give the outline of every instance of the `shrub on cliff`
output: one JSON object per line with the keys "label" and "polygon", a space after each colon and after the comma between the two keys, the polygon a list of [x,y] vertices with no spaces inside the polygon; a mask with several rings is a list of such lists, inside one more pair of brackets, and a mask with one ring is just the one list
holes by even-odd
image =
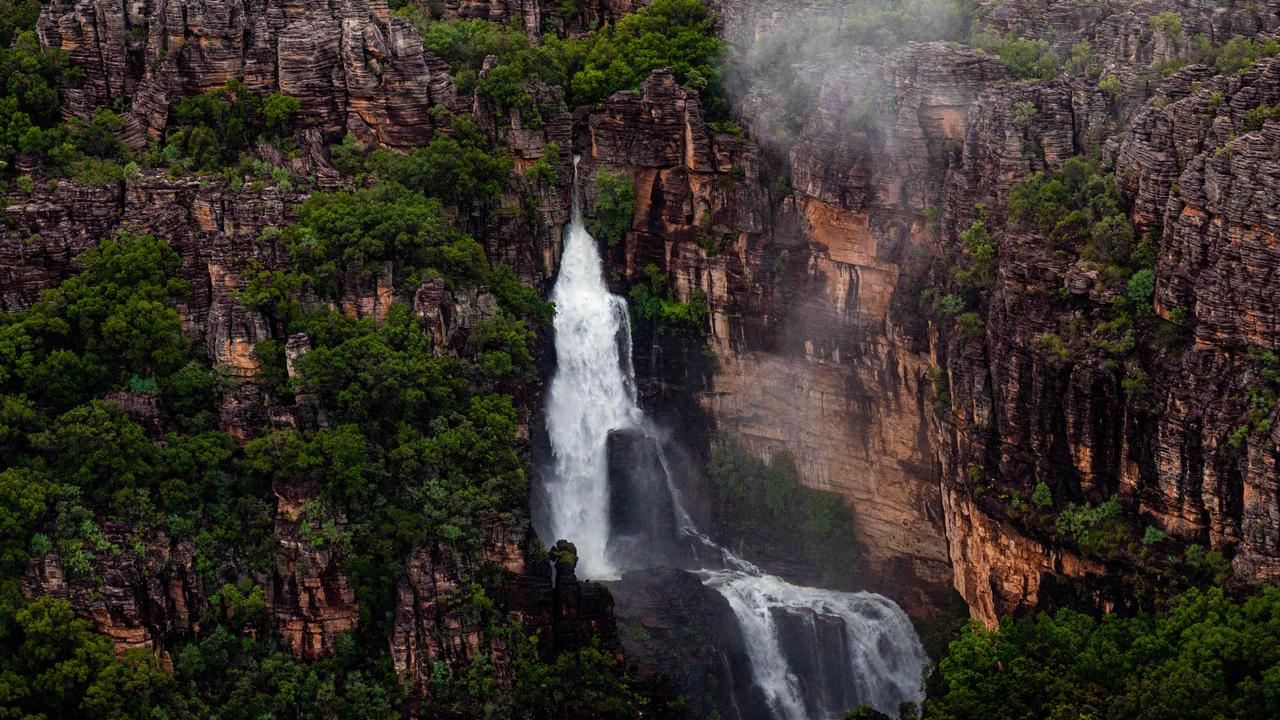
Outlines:
{"label": "shrub on cliff", "polygon": [[367,277],[376,272],[383,261],[396,261],[401,277],[432,269],[452,281],[470,283],[481,279],[487,270],[487,262],[478,243],[453,229],[441,203],[392,182],[358,190],[316,193],[298,210],[298,224],[285,229],[281,234],[284,246],[301,270],[305,271],[319,291],[327,295],[336,295],[347,273],[358,270],[360,276]]}
{"label": "shrub on cliff", "polygon": [[616,245],[631,227],[637,201],[633,182],[629,176],[603,169],[597,172],[595,181],[596,193],[594,208],[594,217],[588,219],[586,223],[588,231],[595,237],[604,241],[611,246]]}
{"label": "shrub on cliff", "polygon": [[680,84],[700,90],[709,90],[710,101],[719,90],[719,75],[715,64],[721,51],[721,44],[715,34],[713,12],[700,0],[657,0],[648,7],[627,16],[588,39],[587,48],[581,69],[574,74],[571,83],[573,104],[590,104],[621,90],[635,88],[656,68],[671,67]]}
{"label": "shrub on cliff", "polygon": [[713,449],[706,469],[716,493],[716,517],[731,541],[761,547],[766,554],[790,553],[813,562],[824,570],[836,573],[848,573],[857,544],[853,537],[851,512],[838,495],[809,488],[801,484],[795,462],[788,452],[776,452],[768,463],[758,459],[733,438],[725,439]]}
{"label": "shrub on cliff", "polygon": [[171,248],[151,237],[122,234],[81,255],[85,270],[46,294],[40,303],[23,312],[0,316],[0,390],[19,393],[53,410],[66,410],[95,394],[123,383],[131,376],[165,376],[183,366],[189,345],[182,333],[180,317],[169,304],[189,292],[186,282],[170,276],[181,261]]}
{"label": "shrub on cliff", "polygon": [[[1011,226],[1044,235],[1063,258],[1077,257],[1082,267],[1095,274],[1097,290],[1110,294],[1111,300],[1084,305],[1076,301],[1073,316],[1063,316],[1063,326],[1057,333],[1073,347],[1072,355],[1093,351],[1107,363],[1130,353],[1141,346],[1166,350],[1181,321],[1166,321],[1155,316],[1152,305],[1156,282],[1155,272],[1156,244],[1153,236],[1137,239],[1126,213],[1128,204],[1111,173],[1103,173],[1096,159],[1069,158],[1059,171],[1038,173],[1011,187],[1008,209]],[[1056,300],[1062,310],[1071,308],[1072,295],[1060,292]]]}
{"label": "shrub on cliff", "polygon": [[1250,68],[1260,59],[1280,54],[1280,41],[1272,39],[1261,42],[1248,38],[1238,36],[1232,38],[1214,52],[1213,62],[1218,71],[1224,73],[1236,73]]}
{"label": "shrub on cliff", "polygon": [[11,46],[0,47],[0,158],[6,171],[11,171],[17,154],[41,156],[62,139],[57,127],[60,121],[61,94],[57,84],[64,75],[73,75],[77,72],[71,68],[69,56],[62,50],[42,51],[34,32],[21,32]]}
{"label": "shrub on cliff", "polygon": [[355,720],[390,720],[401,717],[399,710],[405,699],[388,657],[361,645],[351,633],[338,638],[336,654],[313,662],[298,661],[278,638],[241,636],[227,623],[218,625],[199,640],[183,646],[174,656],[173,677],[178,689],[155,717],[190,720],[205,718],[232,720],[339,718]]}
{"label": "shrub on cliff", "polygon": [[502,185],[514,167],[513,159],[505,152],[488,150],[484,139],[471,121],[464,118],[454,118],[452,134],[437,133],[427,146],[415,149],[406,155],[376,150],[369,165],[380,176],[454,207],[468,210],[496,204],[501,196]]}
{"label": "shrub on cliff", "polygon": [[646,282],[638,282],[631,287],[629,308],[634,318],[646,323],[650,323],[656,332],[686,332],[705,333],[710,311],[705,294],[701,289],[692,290],[687,301],[681,301],[673,296],[667,285],[666,275],[654,264],[650,263],[644,267]]}
{"label": "shrub on cliff", "polygon": [[33,28],[38,18],[41,8],[41,3],[36,0],[0,0],[0,47],[9,48],[13,40],[20,32]]}
{"label": "shrub on cliff", "polygon": [[300,108],[299,100],[277,93],[258,96],[237,80],[230,80],[223,87],[185,98],[178,103],[174,112],[175,128],[168,133],[164,148],[152,162],[166,161],[171,165],[197,171],[216,171],[238,163],[242,154],[260,143],[270,142],[289,150],[292,146],[292,123]]}
{"label": "shrub on cliff", "polygon": [[1096,159],[1073,157],[1067,160],[1059,171],[1035,174],[1011,188],[1008,209],[1010,218],[1015,226],[1043,233],[1061,247],[1079,249],[1084,254],[1102,262],[1127,263],[1132,241],[1132,230],[1124,213],[1124,203],[1113,175],[1102,172]]}
{"label": "shrub on cliff", "polygon": [[1021,39],[1011,35],[1001,36],[988,30],[974,37],[972,43],[975,47],[998,57],[1004,65],[1016,78],[1049,80],[1056,75],[1061,65],[1060,58],[1052,51],[1048,42],[1041,39]]}
{"label": "shrub on cliff", "polygon": [[977,14],[977,3],[972,0],[872,0],[852,5],[846,14],[840,32],[843,38],[854,44],[872,46],[886,50],[891,50],[909,41],[925,41],[958,39],[967,36],[969,25]]}
{"label": "shrub on cliff", "polygon": [[1056,520],[1055,527],[1057,533],[1073,540],[1087,556],[1105,559],[1111,557],[1117,552],[1127,536],[1128,530],[1122,519],[1122,509],[1117,499],[1113,498],[1094,506],[1088,504],[1078,505],[1073,503],[1059,514]]}
{"label": "shrub on cliff", "polygon": [[492,55],[502,59],[511,57],[529,48],[527,36],[518,23],[504,25],[484,19],[470,19],[451,21],[432,21],[414,16],[410,5],[396,13],[409,16],[411,20],[415,20],[421,35],[424,48],[449,63],[455,73],[470,71],[468,77],[473,84],[486,57]]}

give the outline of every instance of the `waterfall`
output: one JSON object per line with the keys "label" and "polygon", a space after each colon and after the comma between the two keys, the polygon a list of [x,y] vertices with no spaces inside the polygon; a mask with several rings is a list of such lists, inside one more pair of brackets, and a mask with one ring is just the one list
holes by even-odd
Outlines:
{"label": "waterfall", "polygon": [[554,322],[557,369],[547,393],[546,420],[553,461],[553,475],[542,484],[547,515],[540,530],[546,540],[567,539],[576,544],[581,576],[612,581],[623,571],[648,564],[653,558],[634,556],[638,543],[618,542],[610,526],[609,433],[627,431],[642,433],[654,457],[645,459],[662,474],[661,482],[648,484],[644,501],[669,505],[672,527],[689,553],[671,552],[664,565],[694,568],[705,585],[725,597],[741,629],[755,682],[769,703],[770,715],[781,720],[837,720],[843,711],[863,702],[894,716],[900,702],[922,700],[921,675],[926,656],[906,614],[895,603],[875,593],[848,593],[793,585],[740,558],[698,530],[686,510],[660,435],[637,405],[626,301],[607,290],[596,242],[585,229],[579,200],[576,157],[572,216],[552,297],[557,310]]}
{"label": "waterfall", "polygon": [[607,462],[608,431],[632,427],[643,418],[635,399],[634,375],[630,370],[630,329],[626,300],[608,292],[595,240],[585,229],[578,194],[575,161],[572,217],[562,255],[560,269],[551,297],[556,307],[554,326],[557,369],[549,388],[545,419],[554,459],[555,481],[545,487],[548,505],[550,538],[570,538],[578,548],[578,567],[586,578],[615,579],[618,571],[606,556],[609,537]]}

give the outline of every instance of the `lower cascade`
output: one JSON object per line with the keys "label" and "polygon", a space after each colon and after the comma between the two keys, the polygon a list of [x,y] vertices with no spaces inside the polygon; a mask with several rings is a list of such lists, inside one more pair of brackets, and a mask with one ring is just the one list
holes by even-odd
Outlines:
{"label": "lower cascade", "polygon": [[[616,580],[626,571],[662,565],[690,570],[726,600],[740,628],[755,684],[769,705],[769,716],[784,720],[841,718],[843,711],[863,703],[895,716],[900,703],[922,701],[922,671],[927,658],[908,616],[891,600],[870,592],[843,592],[794,585],[761,570],[697,530],[683,503],[674,467],[664,448],[668,442],[637,405],[627,301],[608,292],[595,239],[586,231],[578,195],[575,160],[573,208],[557,280],[552,292],[557,369],[549,388],[545,418],[554,464],[541,486],[539,533],[545,540],[568,539],[577,546],[579,572],[588,579]],[[631,454],[626,472],[643,480],[630,484],[627,498],[610,497],[609,445],[625,434]],[[630,520],[614,524],[610,519],[621,514]]]}

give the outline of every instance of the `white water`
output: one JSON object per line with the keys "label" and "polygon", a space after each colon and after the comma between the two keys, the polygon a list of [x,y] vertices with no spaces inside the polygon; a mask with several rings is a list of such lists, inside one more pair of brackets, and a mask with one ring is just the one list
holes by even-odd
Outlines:
{"label": "white water", "polygon": [[555,481],[545,486],[549,503],[551,539],[569,538],[577,545],[579,569],[584,576],[601,580],[617,578],[617,570],[605,555],[609,537],[607,463],[607,440],[609,431],[633,426],[643,417],[636,403],[632,373],[624,373],[621,348],[626,347],[626,362],[630,366],[630,336],[625,299],[608,293],[595,241],[585,229],[577,195],[575,158],[575,185],[571,224],[562,255],[559,274],[551,296],[556,308],[554,323],[557,370],[549,388],[546,415],[547,427],[555,465]]}
{"label": "white water", "polygon": [[[762,688],[775,716],[789,720],[805,720],[812,717],[806,703],[821,717],[838,717],[846,707],[828,707],[818,698],[804,697],[800,681],[784,654],[783,639],[774,617],[775,609],[807,609],[818,615],[838,618],[844,623],[846,656],[820,658],[825,664],[815,681],[841,678],[853,684],[848,705],[864,702],[894,717],[901,701],[922,701],[921,670],[927,659],[908,617],[895,603],[880,595],[866,592],[850,593],[793,585],[777,577],[734,570],[703,571],[704,582],[726,598],[740,624],[752,662],[753,679]],[[813,615],[805,614],[806,627],[817,637]]]}
{"label": "white water", "polygon": [[[851,697],[894,715],[900,702],[922,700],[921,671],[927,659],[907,615],[890,600],[872,593],[847,593],[792,585],[741,559],[697,530],[683,505],[663,452],[658,452],[677,517],[677,526],[692,546],[694,558],[710,554],[716,566],[698,571],[705,584],[725,597],[739,622],[752,666],[753,679],[762,690],[775,717],[785,720],[823,720],[840,717],[845,707],[829,707],[812,692],[813,684],[840,678],[855,685],[850,692],[837,687],[831,696]],[[565,538],[576,544],[581,575],[597,580],[616,579],[626,558],[609,558],[609,489],[607,444],[610,430],[639,429],[654,434],[636,401],[626,300],[608,292],[596,243],[585,228],[577,195],[575,158],[575,182],[572,217],[552,298],[557,309],[554,323],[557,370],[549,389],[545,419],[554,460],[554,477],[543,485],[548,502],[550,541]],[[782,636],[774,612],[796,612],[818,641],[815,616],[842,621],[846,648],[845,657],[820,657],[818,676],[802,679],[791,666],[785,649],[797,639]],[[806,698],[805,679],[811,689]]]}

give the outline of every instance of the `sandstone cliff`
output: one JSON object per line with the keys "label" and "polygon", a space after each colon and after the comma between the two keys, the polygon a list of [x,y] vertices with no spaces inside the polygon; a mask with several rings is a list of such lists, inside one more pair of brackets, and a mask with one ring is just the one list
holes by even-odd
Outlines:
{"label": "sandstone cliff", "polygon": [[[970,468],[1004,491],[1026,492],[1043,481],[1063,500],[1123,498],[1134,522],[1228,553],[1242,583],[1280,578],[1276,408],[1250,422],[1250,388],[1264,381],[1248,349],[1277,350],[1280,337],[1274,312],[1280,124],[1248,113],[1280,103],[1280,62],[1269,59],[1238,75],[1192,64],[1163,79],[1151,66],[1184,54],[1192,38],[1273,32],[1280,22],[1273,2],[1221,9],[1196,0],[1153,0],[1122,9],[1060,4],[1042,13],[1033,2],[992,3],[987,19],[995,28],[1048,37],[1062,58],[1087,38],[1094,70],[1019,81],[992,55],[949,43],[910,43],[887,54],[854,48],[836,62],[793,68],[812,92],[794,119],[797,136],[783,139],[763,119],[778,99],[765,90],[742,99],[749,140],[708,127],[698,95],[659,71],[640,88],[571,114],[551,88],[535,88],[540,104],[555,108],[536,129],[455,92],[446,67],[422,50],[414,29],[378,2],[318,6],[110,5],[58,0],[41,15],[42,42],[69,50],[85,75],[67,94],[73,114],[129,100],[129,141],[140,146],[162,131],[178,98],[234,80],[299,97],[316,131],[298,173],[334,181],[320,145],[347,132],[391,148],[420,144],[432,134],[431,106],[473,112],[478,125],[505,141],[523,171],[553,144],[582,151],[582,186],[591,212],[594,174],[602,167],[629,175],[639,196],[630,233],[605,253],[617,291],[641,282],[654,264],[680,301],[704,293],[710,309],[706,342],[714,361],[699,360],[699,338],[651,336],[636,339],[646,398],[704,450],[714,432],[739,437],[754,454],[793,453],[805,484],[843,496],[865,559],[856,576],[924,617],[942,608],[953,585],[982,621],[1070,596],[1107,608],[1126,601],[1111,568],[976,490]],[[250,260],[274,268],[281,249],[256,242],[264,228],[285,224],[307,191],[244,187],[145,173],[102,188],[59,182],[6,198],[7,229],[0,243],[0,307],[20,309],[71,271],[73,256],[119,226],[155,233],[178,248],[195,294],[184,312],[190,333],[235,380],[222,405],[220,425],[243,439],[262,421],[298,426],[313,422],[304,407],[266,407],[251,346],[275,333],[265,318],[239,302]],[[1013,184],[1077,154],[1102,153],[1133,203],[1133,226],[1159,236],[1155,310],[1188,326],[1195,345],[1177,356],[1143,359],[1150,391],[1140,399],[1125,391],[1116,368],[1088,360],[1065,364],[1036,345],[1055,320],[1048,298],[1059,290],[1088,298],[1093,280],[1034,234],[999,231],[1000,271],[980,338],[928,323],[916,303],[936,263],[983,207],[1001,208]],[[78,596],[51,557],[32,567],[31,587],[69,596],[123,645],[161,646],[167,634],[194,632],[203,598],[184,548],[155,536],[141,554],[101,559],[112,593]],[[294,537],[306,488],[277,488],[276,527],[288,541],[271,580],[273,611],[301,654],[321,655],[358,614],[339,561]],[[432,658],[473,653],[478,636],[448,609],[460,572],[433,548],[419,550],[399,591],[393,651],[399,670],[420,684]],[[512,610],[565,643],[577,633],[609,632],[608,599],[592,586],[551,584],[521,528],[494,528],[485,557],[508,571]],[[527,193],[541,216],[531,221],[512,192],[494,217],[464,219],[490,255],[534,282],[553,275],[568,204],[569,152],[554,159],[559,185]],[[432,285],[396,289],[383,272],[344,287],[343,311],[379,317],[392,297],[412,302],[443,340],[482,302]],[[536,2],[462,2],[443,6],[446,17],[519,19],[532,37],[558,22],[568,32],[626,13],[627,4],[591,5],[575,18],[555,20]],[[729,3],[722,8],[724,33],[739,44],[784,22],[793,5]],[[1179,13],[1185,30],[1179,40],[1156,34],[1148,19],[1162,10]],[[1119,94],[1101,91],[1098,77],[1116,75]],[[1241,422],[1257,427],[1233,443]]]}
{"label": "sandstone cliff", "polygon": [[[760,456],[784,449],[796,455],[805,484],[839,492],[848,500],[870,577],[920,615],[941,607],[948,585],[958,588],[976,617],[991,625],[999,614],[1062,602],[1111,607],[1136,601],[1126,580],[1136,556],[1109,566],[973,488],[974,472],[1008,495],[1047,483],[1061,504],[1121,498],[1135,533],[1151,525],[1183,543],[1223,551],[1241,583],[1266,582],[1276,577],[1275,408],[1249,426],[1251,390],[1266,384],[1247,349],[1274,349],[1273,292],[1275,126],[1256,112],[1276,104],[1275,60],[1229,76],[1195,63],[1162,80],[1154,67],[1187,54],[1193,35],[1215,42],[1272,31],[1280,22],[1270,5],[1221,10],[1198,3],[1151,2],[1120,10],[1073,6],[1043,14],[1022,3],[1000,3],[986,16],[994,28],[1047,37],[1063,59],[1080,40],[1089,40],[1091,69],[1041,81],[1015,80],[995,57],[947,44],[909,44],[885,56],[855,50],[795,69],[810,102],[788,121],[803,131],[780,140],[775,109],[787,101],[766,89],[746,95],[741,110],[761,149],[706,130],[695,99],[652,77],[639,96],[616,95],[590,123],[592,164],[625,169],[635,179],[639,200],[632,231],[610,258],[629,283],[642,281],[646,264],[658,264],[681,299],[702,290],[712,308],[707,341],[715,357],[710,373],[692,373],[672,340],[637,345],[638,367],[660,382],[655,403],[676,409],[677,422],[739,436]],[[1138,363],[1150,386],[1137,397],[1122,387],[1123,373],[1097,359],[1063,364],[1036,344],[1061,319],[1051,307],[1054,292],[1088,293],[1095,281],[1033,234],[999,231],[1000,270],[981,339],[962,339],[948,327],[927,327],[917,299],[935,263],[984,208],[1002,208],[1013,185],[1072,156],[1101,153],[1135,201],[1132,218],[1137,233],[1155,232],[1158,239],[1156,310],[1192,331],[1194,347]],[[785,23],[789,10],[766,3],[738,3],[724,8],[725,36],[743,45]],[[1180,15],[1183,35],[1171,40],[1154,29],[1150,17],[1162,11]],[[1114,97],[1098,87],[1099,76],[1121,81]],[[698,398],[699,412],[677,409],[688,396]],[[725,240],[714,253],[706,248],[708,232]]]}
{"label": "sandstone cliff", "polygon": [[82,78],[67,93],[66,109],[76,115],[90,115],[96,108],[130,105],[128,142],[139,147],[163,132],[174,104],[183,97],[239,80],[252,92],[278,91],[300,99],[302,113],[331,136],[351,132],[359,137],[392,146],[421,145],[431,134],[428,110],[435,105],[453,107],[457,101],[446,64],[423,50],[417,31],[404,18],[392,16],[385,2],[232,5],[220,2],[197,6],[179,2],[105,3],[71,0],[48,5],[37,27],[43,45],[65,48],[82,72]]}

